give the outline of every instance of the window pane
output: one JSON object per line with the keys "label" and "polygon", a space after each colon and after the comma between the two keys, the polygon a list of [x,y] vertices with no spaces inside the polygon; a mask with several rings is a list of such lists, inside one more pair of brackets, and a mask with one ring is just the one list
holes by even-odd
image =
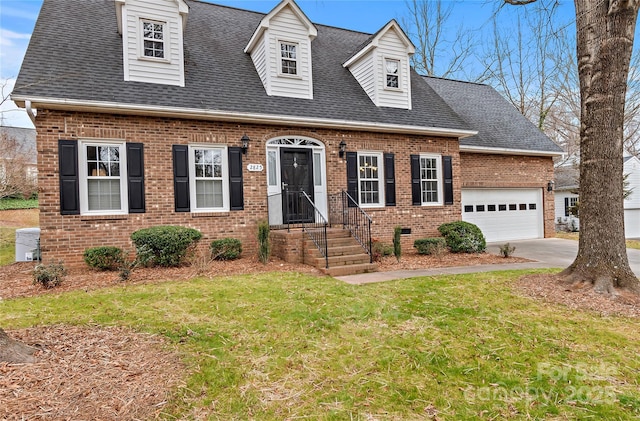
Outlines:
{"label": "window pane", "polygon": [[438,179],[437,158],[433,157],[421,157],[420,160],[421,185],[422,195],[422,203],[439,203]]}
{"label": "window pane", "polygon": [[98,179],[88,179],[88,208],[90,211],[107,210],[121,210],[120,180]]}
{"label": "window pane", "polygon": [[271,186],[275,186],[277,182],[276,165],[276,152],[274,151],[268,151],[268,184]]}
{"label": "window pane", "polygon": [[218,208],[223,206],[222,180],[196,180],[196,208]]}
{"label": "window pane", "polygon": [[358,155],[359,169],[360,191],[360,204],[380,204],[381,200],[380,191],[380,186],[381,182],[380,178],[381,172],[379,166],[378,168],[379,159],[378,155],[363,155]]}
{"label": "window pane", "polygon": [[321,163],[321,157],[319,153],[314,153],[313,157],[313,161],[314,169],[313,167],[314,177],[314,185],[317,186],[321,186],[322,182],[321,171],[320,161]]}

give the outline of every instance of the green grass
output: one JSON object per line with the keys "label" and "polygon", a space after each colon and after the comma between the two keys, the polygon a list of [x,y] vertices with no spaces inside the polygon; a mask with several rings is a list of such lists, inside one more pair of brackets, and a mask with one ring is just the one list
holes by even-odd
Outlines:
{"label": "green grass", "polygon": [[6,228],[0,227],[0,267],[15,262],[15,228]]}
{"label": "green grass", "polygon": [[293,273],[271,273],[136,286],[0,301],[0,326],[6,329],[62,323],[86,325],[118,325],[163,335],[183,354],[188,370],[183,388],[176,392],[165,419],[188,419],[205,412],[213,419],[238,419],[275,420],[301,418],[328,420],[423,420],[436,409],[439,419],[595,419],[620,420],[640,417],[640,343],[637,339],[640,320],[593,315],[512,295],[509,285],[526,271],[418,278],[356,287],[330,278],[319,278]]}
{"label": "green grass", "polygon": [[[579,238],[579,233],[577,232],[556,232],[556,237],[560,238],[573,240],[577,241]],[[640,241],[636,240],[626,240],[626,247],[632,249],[640,249]]]}
{"label": "green grass", "polygon": [[0,199],[0,210],[8,210],[29,209],[33,209],[38,208],[38,199],[21,199],[9,198]]}

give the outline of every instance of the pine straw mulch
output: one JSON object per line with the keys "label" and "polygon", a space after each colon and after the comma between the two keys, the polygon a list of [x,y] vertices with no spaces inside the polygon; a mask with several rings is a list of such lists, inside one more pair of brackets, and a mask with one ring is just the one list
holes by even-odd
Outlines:
{"label": "pine straw mulch", "polygon": [[25,329],[6,332],[13,338],[34,346],[40,350],[36,352],[37,362],[33,364],[14,364],[0,363],[0,420],[132,420],[157,418],[173,392],[180,384],[185,369],[176,353],[167,350],[165,342],[158,336],[136,333],[124,328],[114,327],[79,327],[59,325]]}
{"label": "pine straw mulch", "polygon": [[560,304],[574,310],[589,311],[605,316],[640,317],[640,296],[624,290],[618,290],[615,295],[596,293],[590,284],[568,284],[557,274],[534,274],[521,277],[513,287],[515,292],[524,296],[555,304]]}

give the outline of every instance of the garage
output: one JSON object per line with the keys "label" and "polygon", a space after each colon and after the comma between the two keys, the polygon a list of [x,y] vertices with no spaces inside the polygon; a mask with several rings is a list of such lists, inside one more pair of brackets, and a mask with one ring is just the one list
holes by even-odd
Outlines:
{"label": "garage", "polygon": [[625,233],[625,238],[640,238],[640,209],[624,209]]}
{"label": "garage", "polygon": [[462,189],[462,220],[477,225],[482,231],[486,238],[487,242],[494,242],[540,238],[544,238],[542,189]]}

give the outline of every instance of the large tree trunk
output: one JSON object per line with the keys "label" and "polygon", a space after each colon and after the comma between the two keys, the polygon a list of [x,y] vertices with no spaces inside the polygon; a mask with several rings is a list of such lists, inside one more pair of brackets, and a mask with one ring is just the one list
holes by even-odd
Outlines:
{"label": "large tree trunk", "polygon": [[638,0],[575,0],[577,23],[577,46],[581,99],[580,158],[580,235],[578,255],[572,265],[562,272],[571,281],[591,282],[598,292],[613,293],[616,287],[629,289],[640,293],[640,282],[630,269],[625,246],[623,196],[623,131],[625,96],[635,28],[638,12]]}
{"label": "large tree trunk", "polygon": [[32,363],[36,361],[33,355],[36,349],[11,339],[0,327],[0,362],[17,363]]}

